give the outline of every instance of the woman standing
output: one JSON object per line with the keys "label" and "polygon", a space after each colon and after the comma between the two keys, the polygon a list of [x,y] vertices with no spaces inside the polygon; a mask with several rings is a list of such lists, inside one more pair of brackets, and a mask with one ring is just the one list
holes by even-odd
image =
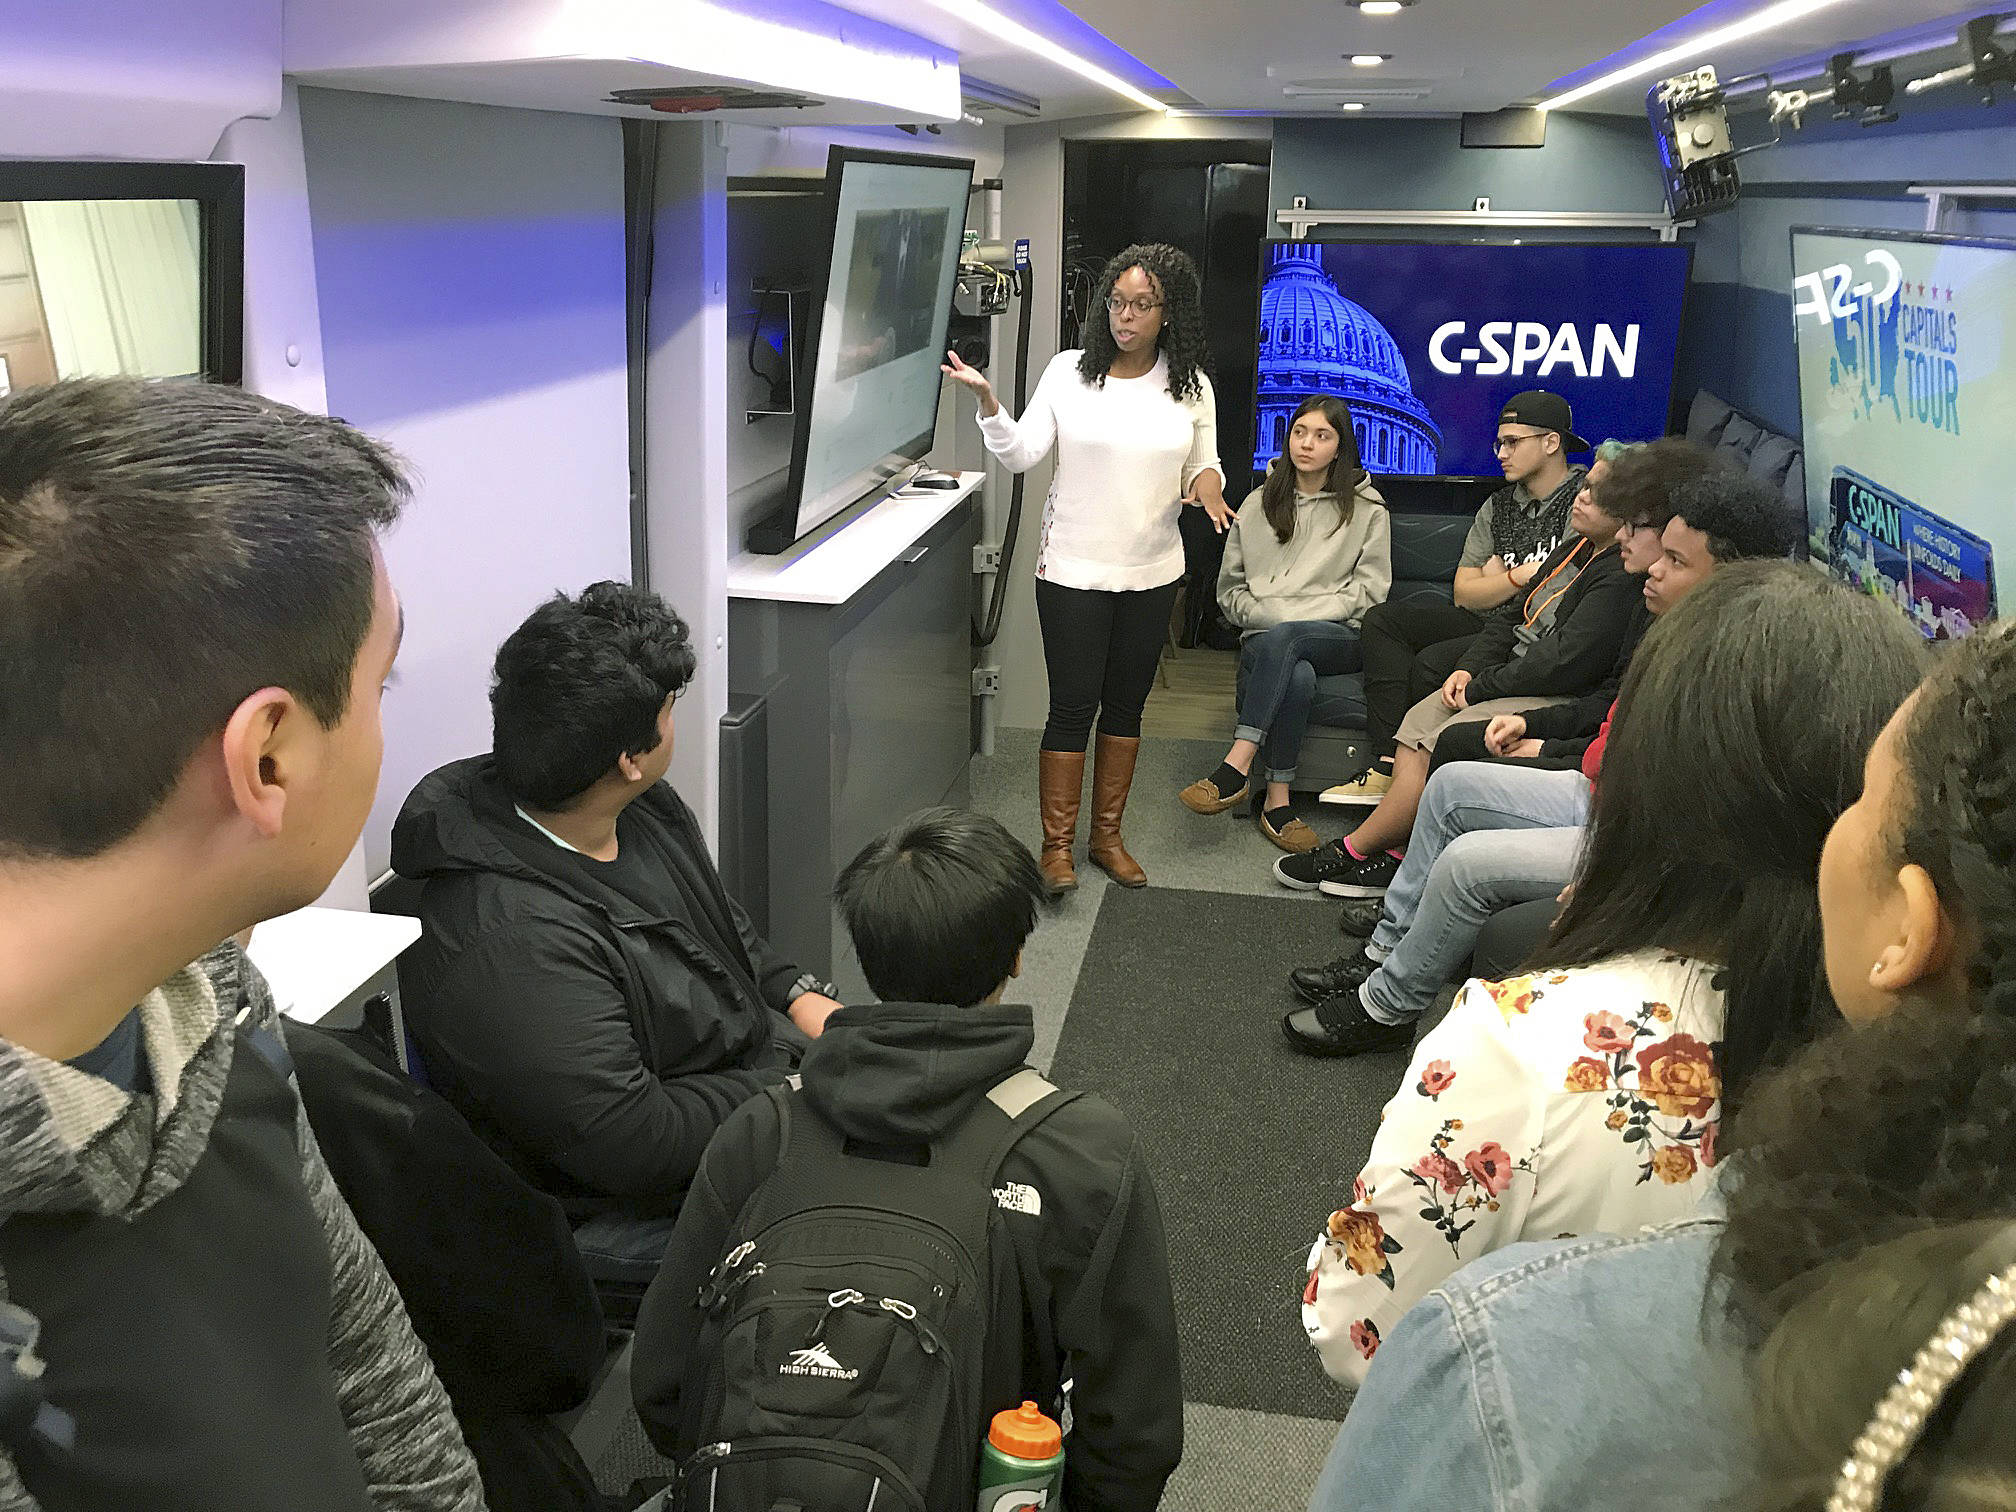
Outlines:
{"label": "woman standing", "polygon": [[1087,327],[1083,349],[1061,352],[1049,363],[1020,419],[1003,411],[986,377],[952,354],[944,371],[975,393],[985,445],[1013,472],[1028,471],[1056,447],[1057,462],[1041,525],[1035,588],[1051,699],[1040,754],[1041,870],[1053,895],[1077,887],[1072,855],[1087,746],[1095,716],[1099,725],[1088,858],[1124,887],[1144,886],[1147,874],[1123,846],[1120,827],[1138,753],[1141,720],[1185,564],[1177,518],[1182,505],[1201,505],[1222,533],[1230,522],[1215,441],[1215,398],[1207,375],[1199,277],[1192,259],[1174,246],[1131,245],[1109,263],[1100,282],[1108,321]]}
{"label": "woman standing", "polygon": [[1286,453],[1240,507],[1228,537],[1216,593],[1227,619],[1242,631],[1239,708],[1233,744],[1216,771],[1181,790],[1179,799],[1197,814],[1219,815],[1247,796],[1255,757],[1264,757],[1265,797],[1259,828],[1275,845],[1297,854],[1315,850],[1318,838],[1289,808],[1290,792],[1318,676],[1354,672],[1363,666],[1357,627],[1368,608],[1385,600],[1392,580],[1389,521],[1383,501],[1361,465],[1350,411],[1336,396],[1320,394],[1306,398],[1291,417]]}

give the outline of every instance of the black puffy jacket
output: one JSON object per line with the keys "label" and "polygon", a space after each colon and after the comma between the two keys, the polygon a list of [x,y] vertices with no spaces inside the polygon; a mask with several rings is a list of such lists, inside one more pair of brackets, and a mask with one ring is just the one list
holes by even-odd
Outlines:
{"label": "black puffy jacket", "polygon": [[724,889],[690,810],[669,785],[659,784],[624,811],[624,830],[646,825],[673,856],[689,889],[709,897],[737,937],[727,958],[701,938],[668,880],[665,908],[652,912],[589,876],[519,816],[485,756],[453,763],[424,778],[409,797],[393,830],[392,861],[401,876],[422,880],[423,937],[401,960],[402,1000],[430,1082],[536,1186],[561,1198],[575,1217],[611,1210],[643,1216],[674,1213],[716,1128],[744,1100],[785,1076],[804,1038],[785,1015],[800,970],[771,951]]}

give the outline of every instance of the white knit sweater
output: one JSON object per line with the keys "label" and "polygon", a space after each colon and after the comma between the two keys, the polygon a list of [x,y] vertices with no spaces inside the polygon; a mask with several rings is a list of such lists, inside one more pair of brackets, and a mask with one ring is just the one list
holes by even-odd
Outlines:
{"label": "white knit sweater", "polygon": [[988,448],[1013,472],[1034,468],[1055,446],[1058,457],[1043,515],[1036,573],[1041,579],[1072,588],[1117,591],[1149,590],[1177,580],[1185,569],[1178,526],[1181,500],[1201,472],[1224,473],[1216,452],[1215,399],[1208,379],[1200,375],[1201,393],[1184,403],[1169,394],[1166,358],[1158,354],[1155,366],[1140,379],[1109,378],[1098,388],[1083,381],[1077,371],[1079,350],[1062,351],[1048,364],[1021,418],[1011,418],[1005,409],[979,423]]}

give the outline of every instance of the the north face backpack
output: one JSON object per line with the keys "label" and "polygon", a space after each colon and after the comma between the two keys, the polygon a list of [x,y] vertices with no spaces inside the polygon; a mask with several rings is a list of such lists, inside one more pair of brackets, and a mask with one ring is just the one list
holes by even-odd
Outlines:
{"label": "the north face backpack", "polygon": [[744,1207],[725,1253],[697,1296],[704,1315],[687,1379],[699,1405],[699,1448],[683,1466],[674,1505],[686,1512],[964,1512],[974,1504],[981,1420],[980,1386],[992,1298],[988,1246],[994,1182],[1003,1158],[1020,1137],[1072,1098],[1026,1067],[997,1085],[916,1164],[848,1152],[845,1137],[796,1094],[795,1083],[772,1089],[782,1127],[779,1164]]}

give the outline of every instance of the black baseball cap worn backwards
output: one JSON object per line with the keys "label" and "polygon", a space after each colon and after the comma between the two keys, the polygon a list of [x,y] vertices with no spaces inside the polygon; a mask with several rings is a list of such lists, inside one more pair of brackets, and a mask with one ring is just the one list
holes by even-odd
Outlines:
{"label": "black baseball cap worn backwards", "polygon": [[1559,395],[1548,391],[1536,390],[1518,393],[1505,405],[1499,418],[1499,424],[1512,423],[1558,433],[1562,436],[1564,452],[1585,452],[1592,449],[1589,443],[1574,432],[1571,406]]}

